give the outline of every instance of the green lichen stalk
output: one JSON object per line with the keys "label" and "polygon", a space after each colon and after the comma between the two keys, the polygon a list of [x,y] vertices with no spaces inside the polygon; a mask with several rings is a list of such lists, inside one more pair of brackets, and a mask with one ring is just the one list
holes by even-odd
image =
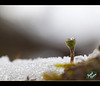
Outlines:
{"label": "green lichen stalk", "polygon": [[70,50],[71,64],[73,62],[74,58],[74,54],[76,41],[75,38],[70,38],[66,40],[66,44],[67,46]]}

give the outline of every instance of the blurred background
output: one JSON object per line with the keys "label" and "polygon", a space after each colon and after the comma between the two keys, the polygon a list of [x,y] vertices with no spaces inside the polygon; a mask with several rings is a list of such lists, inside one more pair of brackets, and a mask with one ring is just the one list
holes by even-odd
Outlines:
{"label": "blurred background", "polygon": [[47,5],[49,6],[43,5],[0,5],[0,56],[8,55],[11,61],[12,60],[15,58],[27,59],[31,58],[33,59],[39,57],[45,58],[50,57],[56,57],[61,56],[61,57],[69,55],[69,49],[67,48],[65,44],[65,40],[68,38],[74,37],[76,38],[76,42],[75,55],[82,55],[86,54],[87,55],[91,53],[99,44],[100,46],[100,6],[96,5],[91,6],[85,5],[51,5],[53,6]]}

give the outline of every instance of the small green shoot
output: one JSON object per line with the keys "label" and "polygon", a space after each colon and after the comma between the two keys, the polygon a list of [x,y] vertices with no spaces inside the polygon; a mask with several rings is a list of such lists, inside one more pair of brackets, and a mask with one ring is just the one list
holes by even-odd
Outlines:
{"label": "small green shoot", "polygon": [[70,51],[71,63],[72,63],[74,59],[74,55],[75,49],[76,39],[74,38],[70,38],[68,39],[67,39],[65,43],[66,43],[67,47],[71,50]]}

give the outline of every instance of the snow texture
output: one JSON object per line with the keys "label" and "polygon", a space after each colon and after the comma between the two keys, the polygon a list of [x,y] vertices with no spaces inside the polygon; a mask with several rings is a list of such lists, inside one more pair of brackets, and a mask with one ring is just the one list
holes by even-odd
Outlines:
{"label": "snow texture", "polygon": [[[61,63],[59,64],[70,63],[70,57],[68,56],[66,57],[65,55],[62,59],[62,57],[54,57],[42,58],[38,57],[37,59],[17,59],[11,62],[12,61],[10,61],[8,56],[2,56],[0,59],[0,81],[23,81],[27,80],[27,76],[29,76],[29,80],[32,80],[33,79],[37,81],[40,80],[44,80],[42,76],[43,73],[46,72],[51,71],[55,72],[59,74],[61,74],[65,71],[64,70],[63,68],[58,68],[53,65],[59,63]],[[97,54],[97,53],[96,49],[93,53],[94,54],[90,54],[89,56],[84,55],[84,56],[79,55],[81,56],[75,56],[74,59],[74,63],[81,62],[84,60],[84,61],[88,60],[88,57],[91,58]],[[100,55],[100,52],[99,53]]]}

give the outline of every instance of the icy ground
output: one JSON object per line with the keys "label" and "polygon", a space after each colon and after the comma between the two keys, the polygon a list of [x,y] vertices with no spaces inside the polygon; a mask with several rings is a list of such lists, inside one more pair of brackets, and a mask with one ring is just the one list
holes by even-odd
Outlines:
{"label": "icy ground", "polygon": [[[62,57],[53,57],[43,58],[31,59],[25,60],[27,59],[18,59],[11,62],[12,61],[10,61],[8,56],[3,56],[1,57],[0,58],[0,81],[6,81],[4,80],[11,81],[24,81],[28,78],[26,77],[29,76],[29,80],[32,80],[33,79],[37,81],[39,80],[43,80],[42,74],[45,72],[50,71],[54,71],[58,73],[59,74],[63,73],[64,71],[64,69],[62,68],[57,68],[53,65],[59,63],[63,64],[66,63],[70,63],[70,57],[68,56],[66,57],[65,55],[62,59]],[[94,54],[94,57],[97,53],[100,53],[100,52],[98,52],[96,49],[93,54],[91,54],[88,56],[84,55],[84,56],[79,55],[81,56],[75,56],[74,59],[74,63],[80,62],[84,60],[85,61],[89,59],[87,58],[91,58]]]}

